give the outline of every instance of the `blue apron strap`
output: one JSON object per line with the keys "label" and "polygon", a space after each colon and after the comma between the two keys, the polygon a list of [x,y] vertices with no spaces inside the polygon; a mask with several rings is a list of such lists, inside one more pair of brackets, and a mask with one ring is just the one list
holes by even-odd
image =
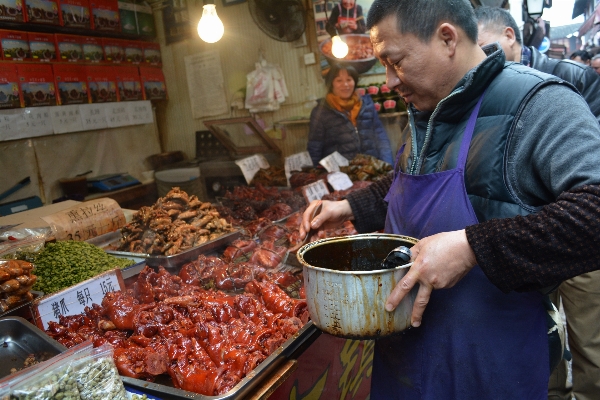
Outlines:
{"label": "blue apron strap", "polygon": [[485,94],[485,90],[480,97],[469,118],[463,137],[460,150],[459,155],[457,162],[457,168],[464,168],[466,161],[467,156],[475,126],[481,104]]}

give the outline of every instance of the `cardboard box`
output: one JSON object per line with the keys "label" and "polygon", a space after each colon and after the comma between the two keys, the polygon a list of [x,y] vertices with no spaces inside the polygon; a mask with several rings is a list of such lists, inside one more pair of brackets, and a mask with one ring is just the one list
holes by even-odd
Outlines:
{"label": "cardboard box", "polygon": [[90,10],[92,17],[92,29],[97,31],[114,32],[121,32],[119,13],[118,4],[118,0],[90,0]]}
{"label": "cardboard box", "polygon": [[56,25],[60,25],[58,0],[25,0],[26,10],[26,22],[30,23],[34,23]]}
{"label": "cardboard box", "polygon": [[8,63],[2,63],[0,66],[0,109],[20,108],[23,106],[22,101],[22,96],[19,87],[19,81],[15,65]]}
{"label": "cardboard box", "polygon": [[104,50],[101,38],[91,37],[87,36],[83,37],[82,46],[84,62],[88,63],[102,63],[105,59]]}
{"label": "cardboard box", "polygon": [[9,61],[21,61],[29,59],[30,51],[28,37],[26,32],[4,30],[0,30],[0,47],[2,50],[2,59]]}
{"label": "cardboard box", "polygon": [[143,100],[143,95],[140,77],[138,67],[134,66],[119,66],[114,68],[117,80],[117,84],[119,97],[119,101],[132,101]]}
{"label": "cardboard box", "polygon": [[147,65],[157,66],[161,66],[162,62],[160,46],[158,43],[150,42],[142,42],[143,46],[143,53],[144,63]]}
{"label": "cardboard box", "polygon": [[104,51],[105,59],[106,63],[121,63],[125,61],[125,52],[124,47],[125,41],[118,39],[102,38],[102,43]]}
{"label": "cardboard box", "polygon": [[37,33],[29,32],[28,36],[30,51],[30,60],[41,62],[53,62],[57,61],[57,56],[55,38],[54,34]]}
{"label": "cardboard box", "polygon": [[85,104],[89,103],[89,94],[87,82],[86,66],[75,65],[55,64],[53,66],[59,98],[60,105],[77,104]]}
{"label": "cardboard box", "polygon": [[86,69],[91,103],[97,103],[114,102],[118,101],[117,86],[116,76],[113,70],[115,67],[103,66],[88,66]]}
{"label": "cardboard box", "polygon": [[137,26],[137,22],[135,12],[135,5],[133,0],[119,0],[118,3],[119,13],[122,33],[138,34]]}
{"label": "cardboard box", "polygon": [[141,1],[137,0],[135,6],[136,17],[137,25],[137,33],[140,35],[152,37],[156,37],[156,28],[155,24],[154,15],[151,7],[147,1]]}
{"label": "cardboard box", "polygon": [[143,59],[143,42],[139,41],[127,40],[129,41],[125,41],[124,48],[125,59],[127,63],[134,64],[138,64],[142,63]]}
{"label": "cardboard box", "polygon": [[17,22],[21,23],[25,21],[24,5],[23,0],[0,0],[0,21]]}
{"label": "cardboard box", "polygon": [[90,29],[91,25],[89,4],[89,0],[60,0],[60,22],[62,26],[77,28]]}
{"label": "cardboard box", "polygon": [[19,79],[19,85],[23,99],[23,104],[25,107],[48,106],[53,106],[57,105],[57,98],[56,87],[53,73],[52,66],[48,64],[18,64],[16,66]]}
{"label": "cardboard box", "polygon": [[142,82],[143,98],[145,100],[164,100],[168,99],[166,85],[164,75],[160,68],[154,67],[140,66],[139,69]]}
{"label": "cardboard box", "polygon": [[75,35],[59,34],[55,34],[56,47],[57,53],[57,60],[64,62],[79,62],[84,60],[83,55],[83,46],[82,48],[83,37]]}

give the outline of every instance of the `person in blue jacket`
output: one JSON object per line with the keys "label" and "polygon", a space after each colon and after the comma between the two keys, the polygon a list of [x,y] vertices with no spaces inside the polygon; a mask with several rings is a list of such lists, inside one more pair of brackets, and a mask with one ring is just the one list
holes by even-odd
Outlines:
{"label": "person in blue jacket", "polygon": [[369,95],[360,96],[354,91],[358,80],[358,72],[351,66],[333,65],[330,69],[325,79],[328,92],[325,98],[320,100],[318,104],[311,112],[307,149],[315,166],[319,164],[320,160],[336,151],[351,161],[358,154],[371,155],[390,164],[394,163],[389,139],[375,108],[372,100]]}

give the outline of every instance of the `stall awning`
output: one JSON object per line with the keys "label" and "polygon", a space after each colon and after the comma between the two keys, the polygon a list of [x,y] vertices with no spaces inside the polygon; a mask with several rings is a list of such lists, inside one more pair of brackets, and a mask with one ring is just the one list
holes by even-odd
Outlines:
{"label": "stall awning", "polygon": [[594,11],[578,30],[579,34],[579,38],[580,37],[584,35],[593,28],[593,26],[599,23],[600,23],[600,9],[596,8]]}
{"label": "stall awning", "polygon": [[572,19],[574,19],[580,15],[584,13],[588,3],[588,0],[575,0],[572,17]]}

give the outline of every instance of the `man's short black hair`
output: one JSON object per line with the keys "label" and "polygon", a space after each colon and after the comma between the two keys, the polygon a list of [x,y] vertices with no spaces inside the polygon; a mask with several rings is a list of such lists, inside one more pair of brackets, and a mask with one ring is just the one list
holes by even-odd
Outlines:
{"label": "man's short black hair", "polygon": [[477,25],[472,6],[468,0],[375,0],[369,10],[367,18],[367,29],[371,29],[385,18],[391,15],[395,15],[397,19],[398,31],[403,34],[409,33],[414,35],[424,42],[428,42],[440,24],[444,22],[449,22],[461,28],[473,43],[477,43]]}
{"label": "man's short black hair", "polygon": [[579,50],[574,52],[570,55],[570,59],[573,60],[578,56],[580,57],[583,62],[585,62],[591,60],[592,56],[591,55],[588,51],[584,50]]}
{"label": "man's short black hair", "polygon": [[518,44],[522,46],[522,40],[521,33],[516,22],[509,11],[496,7],[482,6],[475,9],[475,14],[478,24],[482,24],[483,29],[491,32],[502,33],[505,27],[511,27],[515,33],[515,38]]}
{"label": "man's short black hair", "polygon": [[348,74],[353,78],[354,82],[356,88],[359,79],[359,75],[357,71],[354,67],[350,66],[346,66],[338,63],[331,66],[325,78],[325,82],[328,92],[332,93],[333,87],[333,82],[335,78],[339,75],[342,70],[346,70]]}

